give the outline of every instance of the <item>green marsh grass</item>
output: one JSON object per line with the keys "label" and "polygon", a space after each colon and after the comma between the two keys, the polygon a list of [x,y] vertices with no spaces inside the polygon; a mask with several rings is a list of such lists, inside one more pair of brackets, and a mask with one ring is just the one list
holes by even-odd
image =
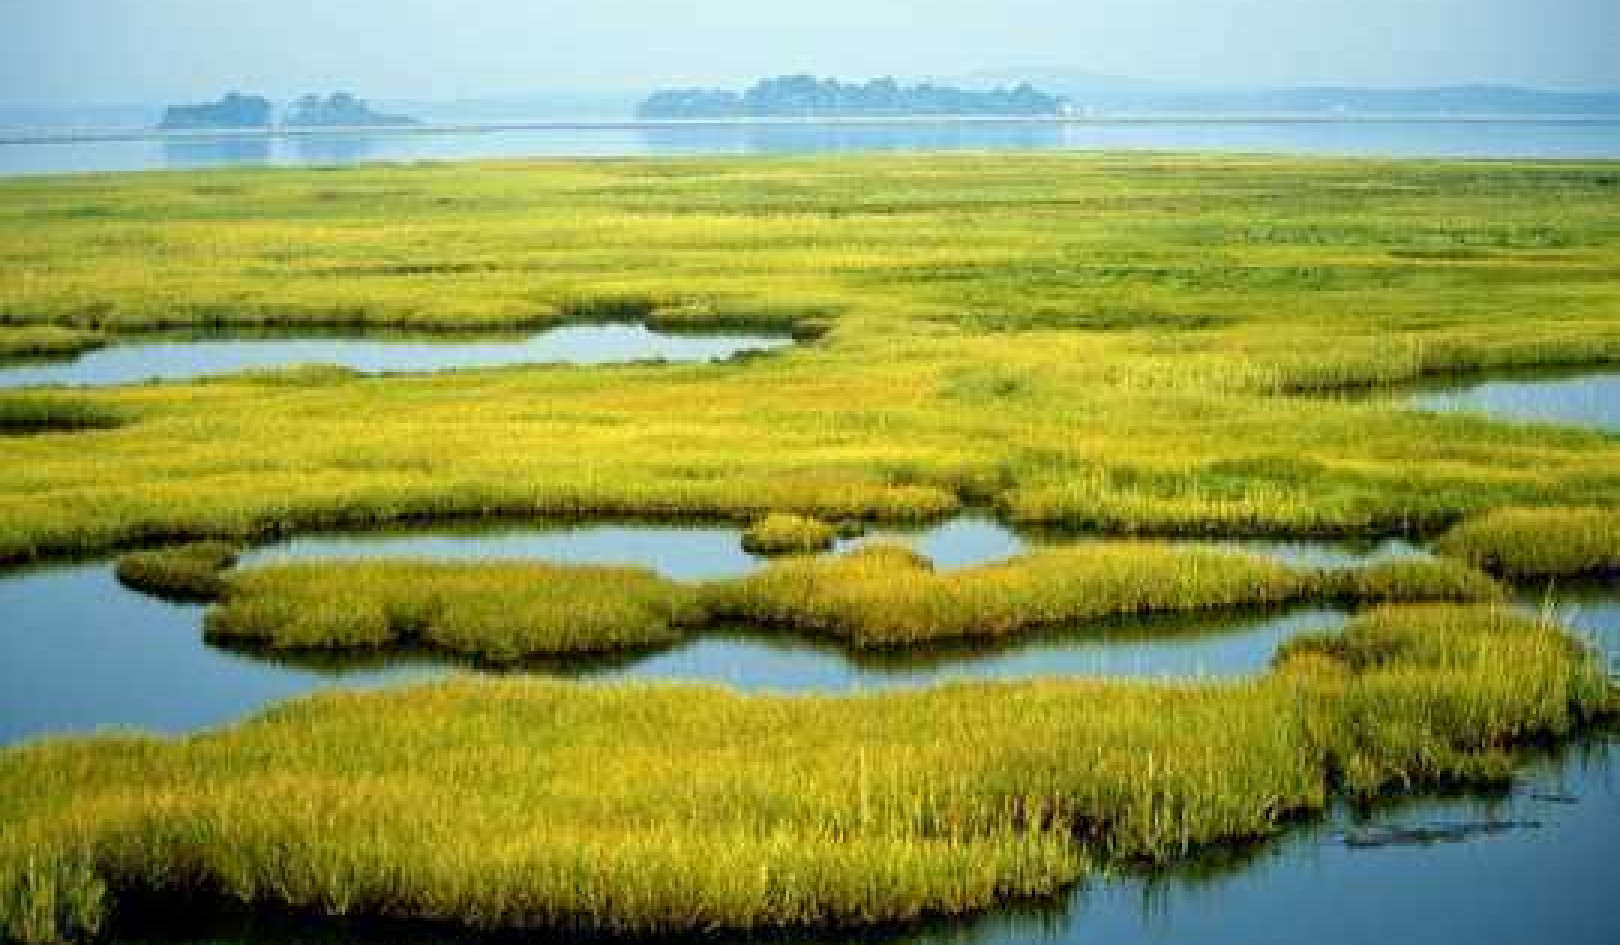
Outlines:
{"label": "green marsh grass", "polygon": [[1489,606],[1429,605],[1376,609],[1341,636],[1293,646],[1266,678],[1234,684],[1060,680],[964,685],[850,698],[745,696],[717,687],[462,681],[373,692],[323,694],[286,705],[240,725],[177,742],[122,735],[39,744],[0,755],[0,929],[22,942],[51,942],[103,927],[122,893],[214,895],[262,909],[434,919],[481,928],[552,928],[649,933],[867,924],[982,909],[1010,896],[1049,894],[1085,877],[1093,864],[1179,859],[1211,843],[1273,836],[1299,815],[1320,810],[1335,787],[1361,793],[1506,777],[1513,746],[1563,734],[1613,708],[1613,696],[1598,664],[1558,627]]}
{"label": "green marsh grass", "polygon": [[997,638],[1046,627],[1151,613],[1207,611],[1314,601],[1487,601],[1501,598],[1502,590],[1491,578],[1459,564],[1397,561],[1342,571],[1292,568],[1266,556],[1176,547],[1168,543],[1098,542],[1034,551],[1003,562],[938,573],[927,559],[904,547],[879,541],[838,556],[785,560],[743,578],[712,582],[703,589],[704,604],[712,617],[785,626],[841,639],[857,647],[898,646],[952,638]]}
{"label": "green marsh grass", "polygon": [[1461,523],[1438,540],[1436,550],[1512,579],[1620,573],[1620,508],[1502,508]]}
{"label": "green marsh grass", "polygon": [[751,524],[744,532],[741,540],[743,549],[760,554],[805,554],[830,550],[838,536],[836,527],[818,519],[787,513],[772,513]]}
{"label": "green marsh grass", "polygon": [[1358,567],[1323,571],[1317,579],[1322,596],[1357,604],[1420,602],[1480,603],[1506,600],[1507,590],[1488,574],[1462,563],[1441,559],[1417,558],[1397,558]]}
{"label": "green marsh grass", "polygon": [[[1307,602],[1360,604],[1423,601],[1481,602],[1503,599],[1504,591],[1490,577],[1455,562],[1393,561],[1344,571],[1290,568],[1270,558],[1144,542],[1104,542],[1029,553],[1001,563],[936,574],[929,560],[901,544],[876,541],[844,554],[784,559],[746,577],[681,584],[640,569],[575,565],[369,560],[304,561],[250,568],[203,580],[223,598],[204,617],[209,640],[286,649],[363,649],[432,647],[495,662],[668,645],[705,630],[746,625],[832,638],[855,650],[951,641],[996,642],[1058,627],[1077,629],[1119,618],[1154,614],[1234,611]],[[144,552],[124,558],[183,574],[158,573],[152,584],[185,583],[191,559],[183,546],[175,552]]]}
{"label": "green marsh grass", "polygon": [[565,162],[142,174],[0,181],[0,323],[116,332],[157,327],[379,325],[438,329],[513,328],[617,316],[699,328],[740,324],[814,331],[818,339],[772,356],[729,364],[471,371],[442,376],[268,384],[246,378],[96,392],[94,403],[141,421],[97,442],[94,465],[64,437],[9,441],[0,474],[0,560],[89,551],[165,537],[252,537],[284,530],[454,514],[704,514],[743,522],[775,510],[838,520],[947,514],[964,499],[999,502],[1015,520],[1131,533],[1329,535],[1428,534],[1501,506],[1617,508],[1620,444],[1611,437],[1400,410],[1387,404],[1281,396],[1484,366],[1615,363],[1620,357],[1620,240],[1613,163],[1318,160],[1147,155],[1018,155]]}
{"label": "green marsh grass", "polygon": [[113,429],[124,424],[125,418],[121,412],[98,404],[70,397],[26,393],[22,394],[0,394],[0,436],[74,432]]}
{"label": "green marsh grass", "polygon": [[537,655],[593,652],[667,644],[683,637],[682,626],[697,619],[694,593],[643,569],[521,563],[461,563],[397,560],[340,563],[294,562],[244,570],[229,576],[223,601],[206,613],[205,632],[210,640],[288,649],[424,646],[503,663]]}
{"label": "green marsh grass", "polygon": [[[73,414],[131,421],[93,435],[6,437],[0,470],[0,562],[190,538],[243,540],[310,529],[477,515],[705,515],[743,523],[777,511],[831,520],[927,520],[983,500],[1021,522],[1135,534],[1422,535],[1465,522],[1442,546],[1464,562],[1506,574],[1603,559],[1607,519],[1620,505],[1620,443],[1611,436],[1290,394],[1396,382],[1460,368],[1620,363],[1620,244],[1613,162],[1457,162],[1020,154],[793,159],[535,162],[89,176],[0,182],[0,325],[113,333],[160,328],[521,328],[618,317],[684,327],[782,327],[809,341],[774,356],[725,364],[502,369],[368,379],[316,369],[1,400],[0,426],[70,429]],[[1232,684],[1068,680],[968,685],[854,698],[743,696],[719,688],[472,682],[304,699],[228,729],[177,742],[127,736],[52,742],[0,753],[0,933],[32,943],[95,932],[125,891],[215,895],[265,908],[648,933],[860,924],[971,910],[1082,880],[1093,862],[1172,859],[1210,843],[1268,836],[1340,787],[1357,793],[1504,776],[1515,743],[1560,736],[1614,704],[1600,666],[1559,629],[1486,604],[1383,607],[1357,619],[1343,638],[1291,646],[1269,676]],[[236,573],[209,631],[287,645],[433,645],[494,655],[673,635],[690,605],[879,646],[1157,609],[1208,610],[1267,601],[1499,596],[1495,586],[1460,567],[1403,564],[1332,576],[1263,559],[1144,546],[1037,552],[1003,564],[941,574],[902,548],[779,563],[742,581],[679,589],[645,572],[409,563],[290,565]],[[1577,555],[1551,552],[1574,522],[1597,535]]]}
{"label": "green marsh grass", "polygon": [[24,327],[0,327],[0,365],[9,360],[64,358],[73,356],[106,344],[109,339],[100,332],[47,325],[37,325]]}
{"label": "green marsh grass", "polygon": [[164,598],[194,601],[212,601],[218,599],[226,590],[227,580],[223,572],[236,564],[240,549],[231,543],[218,541],[199,541],[151,550],[126,553],[118,558],[114,571],[119,581],[130,588]]}

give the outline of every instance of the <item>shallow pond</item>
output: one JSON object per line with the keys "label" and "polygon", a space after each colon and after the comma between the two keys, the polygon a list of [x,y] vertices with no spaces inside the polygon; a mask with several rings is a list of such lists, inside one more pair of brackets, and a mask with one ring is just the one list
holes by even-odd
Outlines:
{"label": "shallow pond", "polygon": [[1574,426],[1620,433],[1620,372],[1517,371],[1464,379],[1431,380],[1407,389],[1401,397],[1404,404],[1423,410],[1479,413],[1506,420]]}
{"label": "shallow pond", "polygon": [[[1620,743],[1610,734],[1530,762],[1511,791],[1409,800],[1360,811],[1339,807],[1319,822],[1300,825],[1272,842],[1210,858],[1154,875],[1124,875],[1094,881],[1050,902],[1012,905],[969,919],[932,921],[901,929],[811,936],[707,937],[707,943],[767,942],[785,945],[1016,945],[1033,942],[1080,945],[1185,945],[1222,942],[1249,945],[1426,945],[1455,942],[1490,945],[1555,942],[1561,945],[1609,945],[1620,940],[1620,910],[1613,909],[1613,846],[1620,837]],[[149,916],[113,939],[123,943],[279,945],[292,941],[330,945],[562,942],[567,936],[479,937],[433,930],[217,915],[205,918],[166,912],[163,925]]]}
{"label": "shallow pond", "polygon": [[132,340],[89,351],[64,361],[0,364],[0,388],[53,385],[105,386],[155,380],[180,380],[254,369],[268,369],[315,363],[338,365],[366,373],[415,372],[525,364],[596,365],[651,360],[697,362],[721,360],[743,352],[772,350],[794,343],[787,337],[740,333],[669,333],[634,324],[564,325],[524,337],[498,340],[446,337],[428,339],[391,336],[177,338],[165,340]]}
{"label": "shallow pond", "polygon": [[[360,687],[431,678],[474,668],[451,657],[432,654],[276,656],[209,646],[201,638],[202,606],[161,602],[121,587],[106,562],[36,568],[0,576],[0,745],[53,733],[122,724],[179,733],[229,721],[303,692],[333,686]],[[1334,627],[1343,617],[1330,610],[1299,609],[1291,611],[1235,613],[1212,618],[1176,617],[1088,626],[1084,631],[1031,636],[999,645],[960,645],[907,654],[852,655],[834,646],[766,632],[708,633],[665,650],[526,665],[522,671],[594,680],[633,678],[713,681],[754,690],[837,690],[919,685],[950,679],[1101,673],[1157,677],[1230,676],[1261,672],[1279,643],[1300,632]],[[255,549],[245,556],[246,565],[291,558],[324,559],[391,556],[644,565],[674,579],[695,580],[745,574],[764,561],[741,550],[737,527],[633,524],[530,526],[447,528],[354,535],[306,536]],[[964,515],[938,525],[910,531],[883,531],[840,543],[840,550],[881,537],[905,539],[945,569],[1006,559],[1027,547],[1027,541],[991,519]],[[1279,542],[1208,543],[1279,555],[1303,564],[1351,564],[1413,549],[1401,543],[1342,546]]]}

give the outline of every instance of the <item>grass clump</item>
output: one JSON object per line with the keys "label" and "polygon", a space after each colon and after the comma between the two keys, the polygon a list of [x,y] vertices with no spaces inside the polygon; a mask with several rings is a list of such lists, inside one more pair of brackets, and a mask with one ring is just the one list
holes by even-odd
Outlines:
{"label": "grass clump", "polygon": [[119,411],[84,401],[29,394],[14,395],[0,395],[0,435],[21,435],[113,429],[123,425],[124,419]]}
{"label": "grass clump", "polygon": [[744,550],[758,554],[806,554],[829,550],[833,547],[838,532],[834,527],[818,519],[789,513],[771,513],[755,522],[744,531],[741,539]]}
{"label": "grass clump", "polygon": [[[1566,736],[1577,726],[1620,708],[1601,661],[1591,650],[1553,622],[1497,606],[1428,604],[1381,607],[1355,617],[1340,634],[1299,638],[1284,646],[1277,657],[1282,673],[1300,672],[1317,680],[1330,704],[1323,712],[1331,764],[1349,791],[1366,797],[1390,789],[1505,779],[1512,771],[1506,749],[1529,741]],[[1340,678],[1321,673],[1324,664],[1343,670]]]}
{"label": "grass clump", "polygon": [[286,563],[238,573],[231,577],[223,601],[205,615],[205,632],[211,640],[286,648],[426,646],[498,663],[539,656],[604,651],[671,643],[683,636],[680,626],[696,618],[693,592],[643,569],[522,563],[482,564],[397,560],[340,563]]}
{"label": "grass clump", "polygon": [[1504,600],[1506,590],[1488,574],[1462,563],[1441,559],[1406,557],[1353,568],[1328,570],[1321,573],[1322,596],[1360,604],[1376,603],[1429,602],[1478,603]]}
{"label": "grass clump", "polygon": [[1291,646],[1268,676],[1239,684],[1055,680],[957,685],[846,698],[747,696],[708,686],[580,685],[534,680],[462,681],[370,692],[326,693],[281,707],[245,724],[178,742],[125,736],[40,744],[0,755],[0,934],[34,943],[87,934],[105,923],[123,891],[175,897],[208,892],[263,908],[335,915],[433,918],[479,928],[542,928],[650,934],[869,924],[980,909],[1012,896],[1048,894],[1086,876],[1091,864],[1173,860],[1214,842],[1272,836],[1299,814],[1320,809],[1336,784],[1360,793],[1503,777],[1515,744],[1565,734],[1614,705],[1600,666],[1558,627],[1487,606],[1426,605],[1382,608],[1357,619],[1344,635]]}
{"label": "grass clump", "polygon": [[1176,548],[1160,544],[1119,542],[1037,551],[1004,562],[937,574],[926,559],[901,546],[878,542],[836,557],[781,561],[751,576],[709,585],[704,598],[714,615],[793,627],[834,636],[857,646],[891,646],[954,637],[999,637],[1033,627],[1120,615],[1275,603],[1297,599],[1309,592],[1309,577],[1263,557]]}
{"label": "grass clump", "polygon": [[127,553],[119,557],[115,567],[116,577],[124,586],[163,598],[190,601],[210,601],[218,599],[226,590],[227,580],[223,572],[235,565],[240,549],[232,543],[220,541],[198,541],[160,549]]}
{"label": "grass clump", "polygon": [[33,326],[11,327],[0,326],[0,361],[32,359],[67,358],[104,345],[109,341],[102,332],[47,325]]}
{"label": "grass clump", "polygon": [[1436,541],[1436,551],[1510,578],[1526,578],[1620,573],[1620,509],[1594,508],[1500,508],[1461,523]]}

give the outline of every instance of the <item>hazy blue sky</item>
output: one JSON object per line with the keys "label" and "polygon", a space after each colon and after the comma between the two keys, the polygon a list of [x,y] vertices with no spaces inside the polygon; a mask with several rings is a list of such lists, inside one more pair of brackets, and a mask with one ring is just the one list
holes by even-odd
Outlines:
{"label": "hazy blue sky", "polygon": [[280,96],[311,89],[349,88],[374,97],[453,97],[553,89],[638,88],[675,83],[730,84],[765,75],[798,70],[856,78],[887,72],[910,77],[1013,67],[1060,67],[1223,84],[1346,83],[1388,85],[1488,80],[1567,87],[1620,86],[1620,0],[0,0],[0,103],[84,103],[199,98],[233,87]]}

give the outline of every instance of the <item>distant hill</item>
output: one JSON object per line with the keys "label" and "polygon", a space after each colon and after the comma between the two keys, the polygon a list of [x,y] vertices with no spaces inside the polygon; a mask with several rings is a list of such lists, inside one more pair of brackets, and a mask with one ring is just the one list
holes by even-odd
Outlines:
{"label": "distant hill", "polygon": [[294,102],[283,124],[289,127],[370,127],[401,126],[417,124],[416,120],[406,116],[381,113],[373,110],[365,102],[347,92],[335,92],[324,98],[315,94],[304,95]]}
{"label": "distant hill", "polygon": [[762,80],[743,92],[714,89],[659,90],[648,97],[637,107],[638,118],[661,119],[978,115],[1059,115],[1064,108],[1063,100],[1023,82],[1011,88],[972,91],[938,84],[903,85],[892,78],[880,78],[861,83],[848,83],[806,75],[793,75]]}
{"label": "distant hill", "polygon": [[158,126],[162,130],[239,129],[267,128],[272,124],[274,109],[272,103],[264,97],[231,92],[216,101],[201,104],[169,107],[165,112]]}
{"label": "distant hill", "polygon": [[1536,115],[1555,116],[1620,116],[1620,91],[1568,91],[1535,89],[1495,84],[1474,84],[1385,89],[1344,86],[1253,88],[1202,87],[1074,70],[1056,69],[1009,69],[980,72],[945,80],[971,87],[1031,82],[1066,98],[1077,113],[1126,114],[1257,114],[1434,116],[1457,115],[1480,116]]}

